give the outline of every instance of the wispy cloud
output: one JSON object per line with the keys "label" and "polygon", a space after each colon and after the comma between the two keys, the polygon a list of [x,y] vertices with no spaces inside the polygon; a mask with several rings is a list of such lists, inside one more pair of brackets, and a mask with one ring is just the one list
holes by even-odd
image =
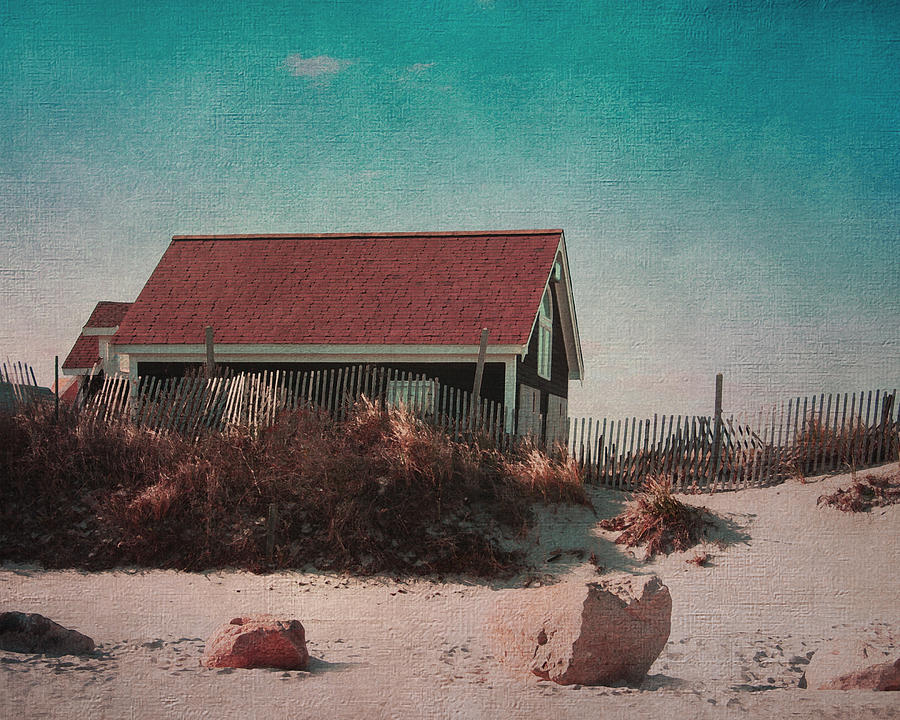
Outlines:
{"label": "wispy cloud", "polygon": [[401,86],[411,90],[447,92],[453,88],[447,84],[436,84],[445,79],[446,72],[442,71],[444,67],[433,70],[440,64],[436,62],[419,62],[399,69],[388,71],[391,80]]}
{"label": "wispy cloud", "polygon": [[344,59],[323,55],[305,58],[300,54],[292,54],[285,58],[283,65],[292,75],[313,78],[321,78],[339,73],[346,68],[354,64],[353,60]]}

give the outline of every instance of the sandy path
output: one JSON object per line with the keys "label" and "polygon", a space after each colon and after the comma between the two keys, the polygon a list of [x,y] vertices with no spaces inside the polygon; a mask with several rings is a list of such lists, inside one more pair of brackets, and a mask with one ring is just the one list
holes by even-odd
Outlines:
{"label": "sandy path", "polygon": [[[582,508],[542,514],[535,557],[561,556],[540,569],[572,583],[595,576],[595,567],[584,561],[593,551],[604,567],[660,574],[673,595],[673,624],[669,643],[640,689],[563,687],[529,677],[511,677],[495,662],[481,625],[498,597],[517,593],[509,586],[429,581],[358,580],[318,574],[290,573],[262,576],[234,572],[199,574],[168,572],[55,572],[13,567],[0,568],[0,608],[41,613],[94,637],[103,653],[96,658],[48,658],[0,652],[0,717],[269,717],[411,717],[434,718],[573,717],[774,717],[869,718],[900,717],[900,697],[893,693],[827,693],[796,689],[807,655],[823,640],[858,628],[882,645],[900,646],[900,506],[855,516],[816,507],[816,497],[850,480],[840,476],[813,483],[688,498],[728,519],[727,548],[709,547],[710,565],[702,568],[684,562],[691,552],[644,564],[610,541],[614,535],[596,529],[597,517]],[[205,639],[222,622],[247,611],[292,616],[304,622],[313,659],[309,672],[207,670],[198,665]],[[622,501],[617,493],[597,489],[594,494],[600,518],[615,513]]]}

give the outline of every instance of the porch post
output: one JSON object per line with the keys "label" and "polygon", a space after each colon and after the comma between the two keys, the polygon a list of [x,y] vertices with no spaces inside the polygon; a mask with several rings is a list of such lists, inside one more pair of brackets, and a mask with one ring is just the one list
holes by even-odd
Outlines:
{"label": "porch post", "polygon": [[113,375],[118,372],[118,368],[113,368],[110,361],[111,359],[111,354],[109,350],[109,336],[98,336],[98,344],[101,367],[105,375]]}
{"label": "porch post", "polygon": [[516,355],[511,358],[504,361],[505,369],[504,377],[505,377],[504,399],[505,413],[505,432],[512,433],[515,427],[516,395]]}

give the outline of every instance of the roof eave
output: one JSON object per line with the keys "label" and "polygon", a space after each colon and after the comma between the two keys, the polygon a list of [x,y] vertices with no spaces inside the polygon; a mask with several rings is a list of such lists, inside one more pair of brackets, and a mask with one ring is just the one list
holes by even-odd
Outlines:
{"label": "roof eave", "polygon": [[234,234],[186,235],[172,235],[172,241],[207,240],[236,240],[299,239],[402,238],[427,238],[432,237],[439,238],[466,237],[501,237],[547,235],[563,235],[563,229],[543,229],[520,230],[464,231],[452,231],[430,232],[421,231],[405,232],[383,232],[379,233],[365,232],[324,233],[316,234],[290,233]]}

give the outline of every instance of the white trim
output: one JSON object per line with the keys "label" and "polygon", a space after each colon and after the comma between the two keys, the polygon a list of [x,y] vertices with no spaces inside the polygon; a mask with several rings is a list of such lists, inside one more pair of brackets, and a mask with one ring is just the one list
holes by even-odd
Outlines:
{"label": "white trim", "polygon": [[[392,345],[336,344],[217,344],[213,347],[216,357],[231,355],[251,356],[318,357],[342,356],[355,358],[376,356],[389,357],[400,355],[415,357],[426,356],[478,356],[480,345]],[[182,356],[202,354],[205,359],[206,344],[114,344],[114,352],[121,354],[150,355],[175,355]],[[488,345],[487,354],[491,356],[517,354],[528,349],[518,345]],[[299,360],[303,362],[313,360]]]}
{"label": "white trim", "polygon": [[[563,301],[566,299],[561,297],[564,291],[561,284],[557,283],[554,288],[557,299],[557,306],[560,313],[561,323],[564,329],[571,326],[571,311],[569,303]],[[567,357],[567,359],[574,357],[576,358],[580,357],[580,344],[576,344],[574,335],[564,331],[562,335]],[[569,361],[569,373],[568,378],[575,380],[583,380],[583,373],[579,371],[577,361],[574,365]]]}
{"label": "white trim", "polygon": [[[476,363],[478,358],[477,348],[473,353],[446,354],[389,353],[377,354],[315,354],[265,354],[243,353],[225,354],[216,347],[215,355],[217,363],[330,363],[334,364],[397,363]],[[203,353],[159,353],[155,354],[127,353],[130,362],[205,362],[205,348]],[[516,355],[506,354],[489,355],[486,362],[510,362],[511,355],[514,363]],[[120,357],[127,355],[119,348],[115,348]]]}
{"label": "white trim", "polygon": [[[561,320],[563,328],[563,336],[565,341],[571,379],[584,380],[584,365],[574,301],[572,285],[564,233],[562,233],[557,253],[557,259],[561,261],[562,277],[557,290],[564,289],[566,296],[566,303],[559,302]],[[573,369],[572,356],[574,356],[575,361]],[[577,372],[577,377],[572,373]]]}
{"label": "white trim", "polygon": [[81,336],[103,336],[114,335],[118,330],[119,325],[111,327],[90,327],[86,326],[82,328]]}
{"label": "white trim", "polygon": [[87,375],[91,372],[91,368],[61,368],[63,375],[70,376],[76,376]]}

